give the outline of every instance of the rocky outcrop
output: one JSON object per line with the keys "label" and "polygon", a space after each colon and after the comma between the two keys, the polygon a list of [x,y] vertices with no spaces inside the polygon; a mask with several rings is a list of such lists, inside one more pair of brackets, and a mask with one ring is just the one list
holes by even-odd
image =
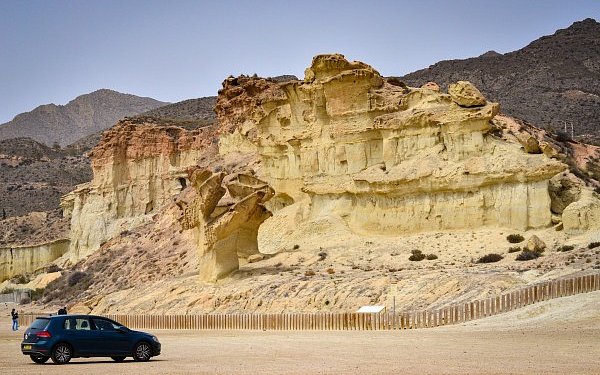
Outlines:
{"label": "rocky outcrop", "polygon": [[322,55],[314,58],[302,81],[279,83],[244,76],[225,80],[217,102],[216,112],[225,133],[245,135],[247,140],[255,144],[262,161],[260,176],[275,189],[274,203],[305,205],[302,221],[333,215],[340,217],[356,232],[391,234],[436,230],[487,227],[507,227],[523,230],[551,225],[550,199],[547,188],[549,179],[566,168],[564,164],[541,155],[527,154],[518,145],[490,136],[490,122],[498,112],[499,104],[487,102],[469,82],[460,82],[450,95],[427,88],[410,88],[398,81],[387,81],[371,66],[358,62],[348,62],[342,55]]}
{"label": "rocky outcrop", "polygon": [[457,83],[449,85],[448,92],[454,102],[461,106],[466,107],[473,107],[486,105],[487,101],[480,91],[468,81],[458,81]]}
{"label": "rocky outcrop", "polygon": [[566,233],[571,234],[580,234],[586,231],[593,230],[598,230],[600,227],[600,200],[596,194],[589,190],[584,190],[578,200],[568,205],[564,210],[562,214],[563,225]]}
{"label": "rocky outcrop", "polygon": [[562,214],[565,208],[572,203],[578,201],[584,188],[584,183],[573,174],[565,172],[557,175],[550,179],[549,184],[549,191],[551,199],[551,209],[553,213]]}
{"label": "rocky outcrop", "polygon": [[11,278],[18,275],[26,275],[46,266],[66,253],[69,248],[69,239],[61,239],[51,242],[37,245],[27,246],[21,246],[6,248],[0,248],[0,282]]}
{"label": "rocky outcrop", "polygon": [[188,183],[187,167],[195,166],[201,154],[210,154],[213,143],[212,127],[188,131],[180,127],[158,124],[151,118],[125,119],[103,134],[102,140],[89,154],[93,166],[94,177],[92,181],[78,186],[77,189],[63,197],[61,205],[71,222],[69,261],[74,262],[88,255],[109,239],[120,233],[143,223],[160,207],[185,188]]}
{"label": "rocky outcrop", "polygon": [[262,205],[273,196],[273,190],[264,182],[249,174],[238,174],[228,176],[224,184],[225,172],[213,173],[207,170],[197,169],[191,175],[191,187],[179,196],[176,203],[183,210],[180,220],[183,230],[193,230],[194,236],[197,240],[199,272],[201,281],[214,282],[239,268],[240,262],[246,263],[252,255],[259,254],[257,239],[259,226],[272,214]]}

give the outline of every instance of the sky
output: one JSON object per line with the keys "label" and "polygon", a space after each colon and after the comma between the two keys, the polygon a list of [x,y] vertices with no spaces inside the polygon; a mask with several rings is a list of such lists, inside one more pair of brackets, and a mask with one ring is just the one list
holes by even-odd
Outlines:
{"label": "sky", "polygon": [[253,74],[266,77],[292,73],[300,78],[315,54],[340,52],[350,60],[360,60],[373,66],[383,75],[401,75],[427,67],[441,60],[475,57],[489,50],[505,53],[519,49],[536,39],[589,17],[600,20],[600,0],[510,0],[478,1],[470,0],[356,1],[352,0],[208,1],[101,0],[97,1],[27,0],[0,0],[0,124],[8,121],[18,114],[47,103],[64,104],[80,95],[104,88],[170,102],[217,94],[223,80],[230,75]]}

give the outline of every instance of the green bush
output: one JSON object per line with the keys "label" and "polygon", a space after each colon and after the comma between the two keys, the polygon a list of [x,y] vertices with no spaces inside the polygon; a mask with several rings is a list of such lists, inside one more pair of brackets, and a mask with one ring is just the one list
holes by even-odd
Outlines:
{"label": "green bush", "polygon": [[507,236],[507,238],[508,242],[513,243],[519,243],[523,241],[524,241],[524,237],[522,235],[518,234],[511,234]]}
{"label": "green bush", "polygon": [[410,261],[421,261],[426,258],[426,255],[421,252],[423,251],[419,250],[413,250],[411,251],[412,255],[409,258]]}
{"label": "green bush", "polygon": [[516,260],[521,261],[526,261],[536,259],[541,256],[540,253],[528,250],[523,250],[516,258]]}
{"label": "green bush", "polygon": [[588,245],[588,249],[592,249],[598,247],[600,247],[600,242],[593,242]]}
{"label": "green bush", "polygon": [[434,254],[428,254],[426,257],[427,260],[433,260],[438,259],[438,256]]}
{"label": "green bush", "polygon": [[490,253],[483,256],[477,260],[477,263],[490,263],[497,262],[503,259],[503,258],[504,257],[499,254],[494,253]]}
{"label": "green bush", "polygon": [[519,247],[511,247],[508,249],[508,253],[512,253],[521,251],[522,249]]}

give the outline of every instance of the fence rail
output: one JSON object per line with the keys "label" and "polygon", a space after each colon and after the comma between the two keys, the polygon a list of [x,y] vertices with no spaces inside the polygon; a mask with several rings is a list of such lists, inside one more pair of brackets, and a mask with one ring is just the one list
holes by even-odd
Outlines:
{"label": "fence rail", "polygon": [[[600,274],[593,274],[544,282],[492,297],[465,303],[456,304],[438,309],[395,313],[388,312],[371,314],[338,312],[324,313],[242,313],[220,314],[178,315],[120,315],[110,314],[104,315],[129,327],[141,329],[179,329],[202,330],[391,330],[425,328],[456,324],[504,313],[536,303],[552,299],[600,290]],[[20,324],[29,325],[39,314],[20,314]]]}

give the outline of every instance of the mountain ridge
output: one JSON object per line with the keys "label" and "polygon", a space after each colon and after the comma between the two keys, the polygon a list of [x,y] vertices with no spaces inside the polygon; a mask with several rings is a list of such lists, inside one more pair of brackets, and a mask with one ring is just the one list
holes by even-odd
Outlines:
{"label": "mountain ridge", "polygon": [[588,141],[600,138],[600,125],[597,120],[600,116],[600,23],[593,19],[588,18],[574,23],[566,29],[557,30],[554,34],[541,37],[518,50],[502,54],[493,51],[489,51],[477,57],[465,59],[443,60],[428,67],[408,74],[398,78],[410,86],[420,86],[432,80],[445,88],[451,81],[468,80],[475,85],[490,99],[502,103],[502,112],[553,131],[564,131],[566,123],[568,132],[572,122],[575,135],[583,136]]}
{"label": "mountain ridge", "polygon": [[126,94],[108,89],[100,89],[89,93],[81,95],[73,99],[64,105],[48,104],[41,105],[28,112],[18,114],[10,121],[0,125],[0,139],[6,139],[26,137],[50,146],[56,142],[62,147],[96,132],[110,127],[117,121],[126,116],[132,116],[168,104],[149,97],[141,97],[131,94]]}

